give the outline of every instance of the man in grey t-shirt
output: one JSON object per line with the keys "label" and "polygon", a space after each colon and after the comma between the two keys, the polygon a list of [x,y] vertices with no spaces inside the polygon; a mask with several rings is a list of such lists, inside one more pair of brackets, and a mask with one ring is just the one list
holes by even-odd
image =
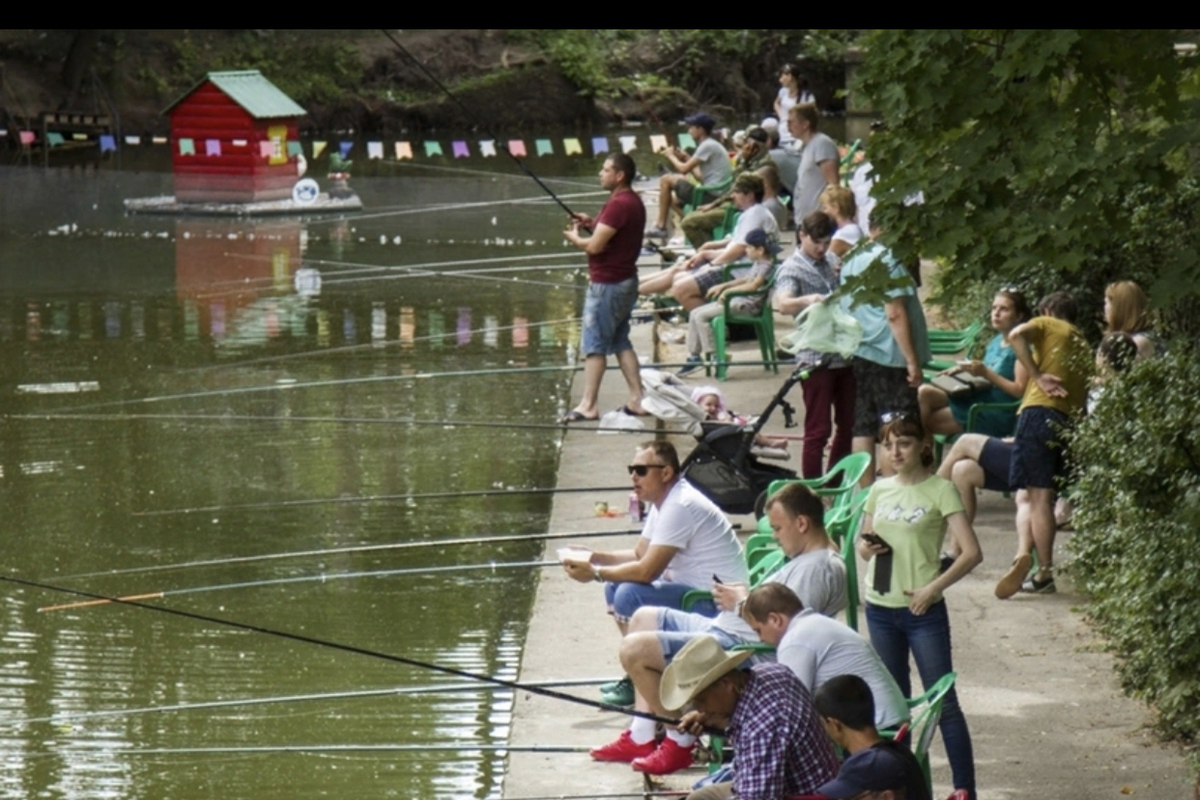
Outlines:
{"label": "man in grey t-shirt", "polygon": [[830,137],[818,131],[819,114],[814,104],[798,104],[790,110],[788,120],[789,131],[804,145],[800,152],[800,163],[792,193],[794,218],[798,228],[807,213],[820,209],[819,196],[826,186],[839,184],[839,153],[836,145]]}
{"label": "man in grey t-shirt", "polygon": [[[662,152],[677,173],[663,175],[660,181],[660,192],[658,216],[655,226],[646,233],[653,237],[669,238],[668,226],[672,209],[693,202],[700,204],[711,199],[721,192],[732,177],[732,165],[728,154],[720,143],[711,136],[716,120],[702,111],[686,118],[688,132],[697,143],[696,151],[689,157],[677,147]],[[688,179],[693,175],[700,180],[699,187]],[[704,193],[705,188],[714,189],[711,193]]]}

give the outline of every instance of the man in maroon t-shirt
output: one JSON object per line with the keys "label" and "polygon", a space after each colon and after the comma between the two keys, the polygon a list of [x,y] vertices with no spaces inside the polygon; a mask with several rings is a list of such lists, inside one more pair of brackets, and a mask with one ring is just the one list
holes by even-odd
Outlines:
{"label": "man in maroon t-shirt", "polygon": [[[643,393],[637,357],[629,338],[630,315],[638,297],[637,260],[640,254],[645,220],[644,204],[630,186],[636,172],[633,159],[619,152],[606,159],[599,174],[601,187],[613,193],[596,219],[577,213],[565,233],[565,237],[588,255],[589,285],[584,309],[582,347],[585,357],[583,398],[576,407],[560,419],[564,423],[599,419],[597,400],[600,383],[606,369],[608,355],[615,355],[630,392],[629,400],[622,410],[631,414],[643,414],[640,403]],[[580,232],[585,229],[591,231],[589,236]]]}

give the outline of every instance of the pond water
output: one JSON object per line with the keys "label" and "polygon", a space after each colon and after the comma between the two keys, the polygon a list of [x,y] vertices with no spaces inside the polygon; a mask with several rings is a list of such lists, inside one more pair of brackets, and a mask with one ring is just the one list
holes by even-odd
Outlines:
{"label": "pond water", "polygon": [[[515,676],[539,567],[468,569],[476,564],[534,562],[541,542],[348,552],[189,566],[174,565],[301,551],[545,531],[550,496],[516,490],[552,486],[560,435],[547,424],[566,401],[570,372],[542,368],[565,365],[582,297],[581,259],[562,247],[560,209],[543,202],[513,202],[539,195],[529,179],[421,172],[354,181],[368,210],[336,219],[238,221],[124,216],[122,198],[171,193],[168,173],[8,168],[0,173],[0,507],[7,531],[4,575],[109,595],[165,594],[151,603],[502,677]],[[0,583],[0,797],[253,798],[498,796],[503,754],[401,749],[430,745],[496,745],[506,741],[511,695],[485,686],[456,692],[463,680],[374,658],[131,607],[114,605],[39,612],[39,608],[81,599],[46,589]],[[453,572],[331,579],[337,574],[462,565]],[[439,686],[439,692],[302,699],[293,696]],[[249,699],[272,701],[180,710],[177,705]],[[589,192],[595,180],[555,185],[561,192]],[[411,496],[510,489],[477,497]],[[484,421],[530,423],[528,428],[471,426]],[[601,195],[575,200],[593,212]]]}

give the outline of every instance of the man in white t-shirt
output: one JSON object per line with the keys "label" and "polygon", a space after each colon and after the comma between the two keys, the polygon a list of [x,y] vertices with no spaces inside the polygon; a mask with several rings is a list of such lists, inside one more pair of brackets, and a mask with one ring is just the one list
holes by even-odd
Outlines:
{"label": "man in white t-shirt", "polygon": [[[621,659],[636,688],[635,708],[665,716],[659,692],[662,672],[682,647],[698,636],[711,635],[726,649],[758,639],[753,629],[737,610],[748,594],[747,584],[711,583],[713,597],[722,612],[713,619],[671,608],[642,607],[634,616],[621,646]],[[823,614],[835,615],[847,605],[847,579],[845,566],[823,526],[824,508],[822,501],[808,488],[795,482],[784,487],[767,500],[767,512],[774,535],[789,561],[764,580],[777,583],[804,597],[811,607]],[[615,742],[590,751],[595,760],[630,762],[636,770],[654,774],[667,774],[689,766],[694,738],[671,729],[661,744],[655,742],[653,721],[635,716],[626,732]]]}
{"label": "man in white t-shirt", "polygon": [[[650,507],[641,536],[633,551],[591,552],[587,560],[563,560],[564,570],[579,582],[603,581],[609,610],[624,636],[630,616],[642,605],[678,607],[685,592],[710,587],[714,575],[728,583],[748,580],[741,546],[723,512],[680,476],[680,464],[676,450],[668,441],[654,440],[639,445],[628,468],[639,500]],[[698,610],[711,616],[718,612],[714,604],[710,600]]]}
{"label": "man in white t-shirt", "polygon": [[[716,120],[707,113],[699,112],[684,119],[689,134],[698,146],[690,157],[676,146],[662,152],[676,172],[661,176],[658,215],[656,225],[647,232],[647,236],[666,239],[670,237],[669,227],[671,211],[689,203],[699,205],[712,199],[722,191],[732,176],[732,165],[728,154],[720,143],[711,137]],[[692,175],[699,180],[699,186],[688,179]]]}
{"label": "man in white t-shirt", "polygon": [[787,666],[812,693],[829,679],[844,674],[858,675],[870,687],[875,703],[877,729],[895,727],[909,718],[906,701],[899,687],[869,642],[841,622],[804,607],[799,597],[788,586],[778,583],[764,583],[751,591],[742,607],[742,615],[761,640],[776,647],[776,660]]}
{"label": "man in white t-shirt", "polygon": [[840,179],[839,170],[840,158],[837,146],[832,139],[818,130],[819,113],[815,105],[804,103],[795,106],[789,111],[788,128],[803,145],[800,154],[800,161],[792,194],[794,219],[798,227],[807,214],[815,210],[820,210],[820,194],[826,187],[839,185]]}

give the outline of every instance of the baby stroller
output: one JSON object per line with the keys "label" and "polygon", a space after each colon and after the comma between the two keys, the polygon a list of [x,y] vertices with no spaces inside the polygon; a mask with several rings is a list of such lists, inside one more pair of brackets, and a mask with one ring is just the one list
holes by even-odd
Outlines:
{"label": "baby stroller", "polygon": [[702,422],[702,430],[697,436],[699,443],[682,465],[681,472],[685,478],[727,514],[761,514],[761,502],[769,485],[776,480],[797,478],[795,471],[762,461],[752,452],[754,440],[776,408],[782,408],[787,429],[796,427],[794,408],[785,398],[794,385],[806,379],[816,370],[824,367],[827,361],[823,359],[815,365],[799,365],[784,382],[760,416],[746,426],[717,422]]}

